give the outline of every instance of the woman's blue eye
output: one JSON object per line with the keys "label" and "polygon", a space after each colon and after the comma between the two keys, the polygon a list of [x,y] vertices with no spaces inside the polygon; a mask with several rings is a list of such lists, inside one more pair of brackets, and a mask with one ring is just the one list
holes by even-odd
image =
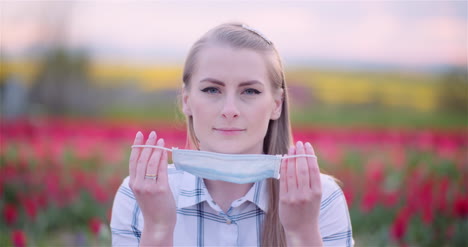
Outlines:
{"label": "woman's blue eye", "polygon": [[261,92],[255,89],[251,88],[244,90],[244,93],[248,95],[260,94]]}
{"label": "woman's blue eye", "polygon": [[217,88],[213,87],[208,87],[201,90],[201,91],[206,93],[213,94],[219,93],[219,90]]}

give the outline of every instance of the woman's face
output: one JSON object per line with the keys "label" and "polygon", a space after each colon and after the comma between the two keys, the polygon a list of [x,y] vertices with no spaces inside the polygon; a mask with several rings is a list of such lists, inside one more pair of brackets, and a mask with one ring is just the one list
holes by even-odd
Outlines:
{"label": "woman's face", "polygon": [[262,153],[263,141],[267,131],[269,120],[279,118],[281,113],[282,97],[282,90],[273,90],[272,85],[268,77],[266,64],[261,54],[249,49],[236,49],[228,46],[212,45],[203,49],[198,55],[194,72],[191,77],[190,88],[183,93],[183,110],[185,115],[193,117],[194,130],[200,145],[200,150],[223,153]]}

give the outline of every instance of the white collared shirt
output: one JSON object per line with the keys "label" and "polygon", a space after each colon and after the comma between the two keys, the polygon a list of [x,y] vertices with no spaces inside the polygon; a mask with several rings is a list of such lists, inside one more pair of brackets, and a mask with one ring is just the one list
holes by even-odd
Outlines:
{"label": "white collared shirt", "polygon": [[[261,231],[265,213],[268,206],[268,193],[265,181],[256,182],[245,196],[234,201],[227,212],[223,212],[217,204],[213,201],[204,184],[203,180],[188,173],[176,169],[171,165],[168,169],[170,186],[175,199],[177,210],[177,221],[174,232],[174,246],[261,246]],[[322,196],[319,222],[321,234],[324,246],[353,246],[351,223],[345,198],[341,189],[331,177],[321,174]],[[118,190],[114,200],[111,222],[112,246],[138,246],[143,226],[143,217],[132,191],[129,187],[129,177],[126,177]]]}

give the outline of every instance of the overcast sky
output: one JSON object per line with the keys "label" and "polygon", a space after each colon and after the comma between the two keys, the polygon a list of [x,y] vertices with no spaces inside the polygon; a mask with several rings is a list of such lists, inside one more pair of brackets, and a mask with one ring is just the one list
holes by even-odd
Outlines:
{"label": "overcast sky", "polygon": [[321,63],[335,62],[379,63],[403,66],[430,66],[443,64],[460,65],[467,65],[467,1],[200,1],[76,1],[71,3],[62,1],[0,1],[1,13],[1,39],[2,51],[11,56],[22,54],[49,41],[54,33],[43,26],[61,27],[64,41],[72,47],[87,47],[98,59],[118,61],[122,60],[139,62],[143,61],[181,63],[192,43],[210,28],[225,21],[243,21],[261,31],[275,43],[286,62],[294,63],[310,61]]}

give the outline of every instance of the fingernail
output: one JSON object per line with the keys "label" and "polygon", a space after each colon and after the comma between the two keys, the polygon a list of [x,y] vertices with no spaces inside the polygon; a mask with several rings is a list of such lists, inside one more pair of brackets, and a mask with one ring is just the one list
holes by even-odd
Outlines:
{"label": "fingernail", "polygon": [[149,138],[151,139],[155,138],[156,133],[154,132],[156,131],[152,131],[150,134]]}
{"label": "fingernail", "polygon": [[308,142],[306,142],[305,146],[308,148],[312,148],[311,144]]}
{"label": "fingernail", "polygon": [[163,146],[164,144],[164,139],[160,138],[157,142],[157,146]]}
{"label": "fingernail", "polygon": [[136,138],[141,138],[142,136],[142,134],[139,130],[136,135]]}
{"label": "fingernail", "polygon": [[302,141],[298,141],[297,144],[298,149],[299,148],[303,148],[303,144]]}

